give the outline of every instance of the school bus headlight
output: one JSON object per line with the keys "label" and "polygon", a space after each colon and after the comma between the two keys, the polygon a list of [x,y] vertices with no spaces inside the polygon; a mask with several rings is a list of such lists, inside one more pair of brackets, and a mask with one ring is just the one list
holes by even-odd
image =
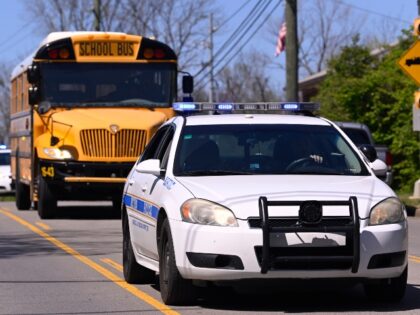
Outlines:
{"label": "school bus headlight", "polygon": [[72,159],[73,157],[69,150],[56,148],[48,147],[43,149],[44,153],[51,158],[56,159],[64,160],[65,159]]}

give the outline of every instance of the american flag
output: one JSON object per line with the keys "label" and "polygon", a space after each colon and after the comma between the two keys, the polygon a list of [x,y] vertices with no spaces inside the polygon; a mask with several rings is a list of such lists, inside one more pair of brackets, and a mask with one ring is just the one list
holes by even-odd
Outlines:
{"label": "american flag", "polygon": [[286,27],[286,23],[284,21],[281,26],[279,30],[279,34],[278,35],[276,48],[275,52],[275,56],[281,55],[280,54],[281,52],[285,50],[286,40],[286,31],[287,31]]}

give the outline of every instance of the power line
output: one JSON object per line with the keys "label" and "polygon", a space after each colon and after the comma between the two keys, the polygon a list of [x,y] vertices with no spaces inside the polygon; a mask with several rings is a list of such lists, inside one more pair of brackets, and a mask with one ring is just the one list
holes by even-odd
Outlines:
{"label": "power line", "polygon": [[[263,20],[249,37],[239,48],[235,53],[235,54],[230,57],[225,63],[225,64],[214,74],[217,75],[229,64],[232,59],[236,57],[255,35],[261,28],[264,24],[270,17],[278,7],[281,4],[282,0],[279,0],[277,4],[274,7],[268,14],[264,20]],[[200,82],[204,82],[203,81],[206,77],[205,75],[202,80],[198,82],[197,87],[197,88],[201,88],[207,85],[209,81],[208,79],[204,84],[203,83],[200,87]]]}
{"label": "power line", "polygon": [[5,40],[1,43],[0,44],[0,48],[2,47],[13,39],[14,39],[17,34],[18,34],[23,30],[30,24],[34,21],[31,20],[24,24],[24,25],[11,35]]}
{"label": "power line", "polygon": [[330,0],[352,8],[371,14],[383,17],[389,19],[405,23],[407,23],[411,24],[411,22],[400,18],[384,14],[380,13],[379,12],[364,8],[351,4],[341,0]]}
{"label": "power line", "polygon": [[[254,25],[260,18],[262,15],[267,9],[271,2],[267,1],[265,5],[256,13],[257,15],[250,20],[250,24],[247,27],[243,32],[243,33],[234,43],[230,44],[232,42],[230,41],[229,40],[229,45],[231,45],[231,49],[226,52],[214,65],[214,67],[217,67],[224,59],[228,57],[229,53],[230,55],[233,49],[238,45],[249,32]],[[198,83],[202,82],[205,78],[209,76],[211,71],[207,71],[207,72],[204,76]]]}
{"label": "power line", "polygon": [[230,16],[223,22],[218,26],[216,31],[217,31],[223,27],[226,24],[240,12],[246,5],[250,3],[251,0],[248,0],[243,4]]}
{"label": "power line", "polygon": [[[248,14],[240,24],[230,36],[222,45],[220,49],[215,53],[214,57],[216,57],[225,49],[229,46],[231,42],[235,39],[242,30],[244,25],[248,24],[249,20],[252,16],[254,11],[260,6],[263,0],[258,0],[258,1]],[[202,73],[209,65],[207,64],[201,68],[195,75],[194,73],[194,77],[196,77]]]}

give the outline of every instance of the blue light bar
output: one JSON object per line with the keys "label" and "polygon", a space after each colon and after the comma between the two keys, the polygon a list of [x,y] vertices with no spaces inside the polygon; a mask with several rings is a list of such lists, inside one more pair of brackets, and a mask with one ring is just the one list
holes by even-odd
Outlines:
{"label": "blue light bar", "polygon": [[0,145],[0,149],[7,149],[7,146],[2,144]]}
{"label": "blue light bar", "polygon": [[302,102],[298,102],[262,103],[203,103],[183,102],[173,103],[173,110],[180,112],[201,112],[205,111],[228,112],[254,111],[287,112],[311,112],[319,110],[320,108],[319,104],[315,103]]}
{"label": "blue light bar", "polygon": [[218,110],[228,111],[232,111],[234,108],[234,104],[229,104],[225,103],[227,104],[217,104],[216,107]]}
{"label": "blue light bar", "polygon": [[288,104],[283,104],[283,109],[286,110],[298,110],[299,108],[299,104],[298,104],[286,103]]}
{"label": "blue light bar", "polygon": [[190,111],[194,111],[198,110],[199,107],[197,105],[199,104],[191,103],[184,102],[182,103],[174,103],[173,105],[173,109],[176,111],[183,112]]}

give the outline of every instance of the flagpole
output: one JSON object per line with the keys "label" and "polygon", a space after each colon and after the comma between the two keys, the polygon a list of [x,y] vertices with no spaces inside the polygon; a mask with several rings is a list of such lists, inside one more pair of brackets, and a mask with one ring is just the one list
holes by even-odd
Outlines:
{"label": "flagpole", "polygon": [[285,12],[285,16],[287,28],[286,39],[286,97],[287,101],[298,101],[298,57],[297,36],[297,0],[286,0]]}

